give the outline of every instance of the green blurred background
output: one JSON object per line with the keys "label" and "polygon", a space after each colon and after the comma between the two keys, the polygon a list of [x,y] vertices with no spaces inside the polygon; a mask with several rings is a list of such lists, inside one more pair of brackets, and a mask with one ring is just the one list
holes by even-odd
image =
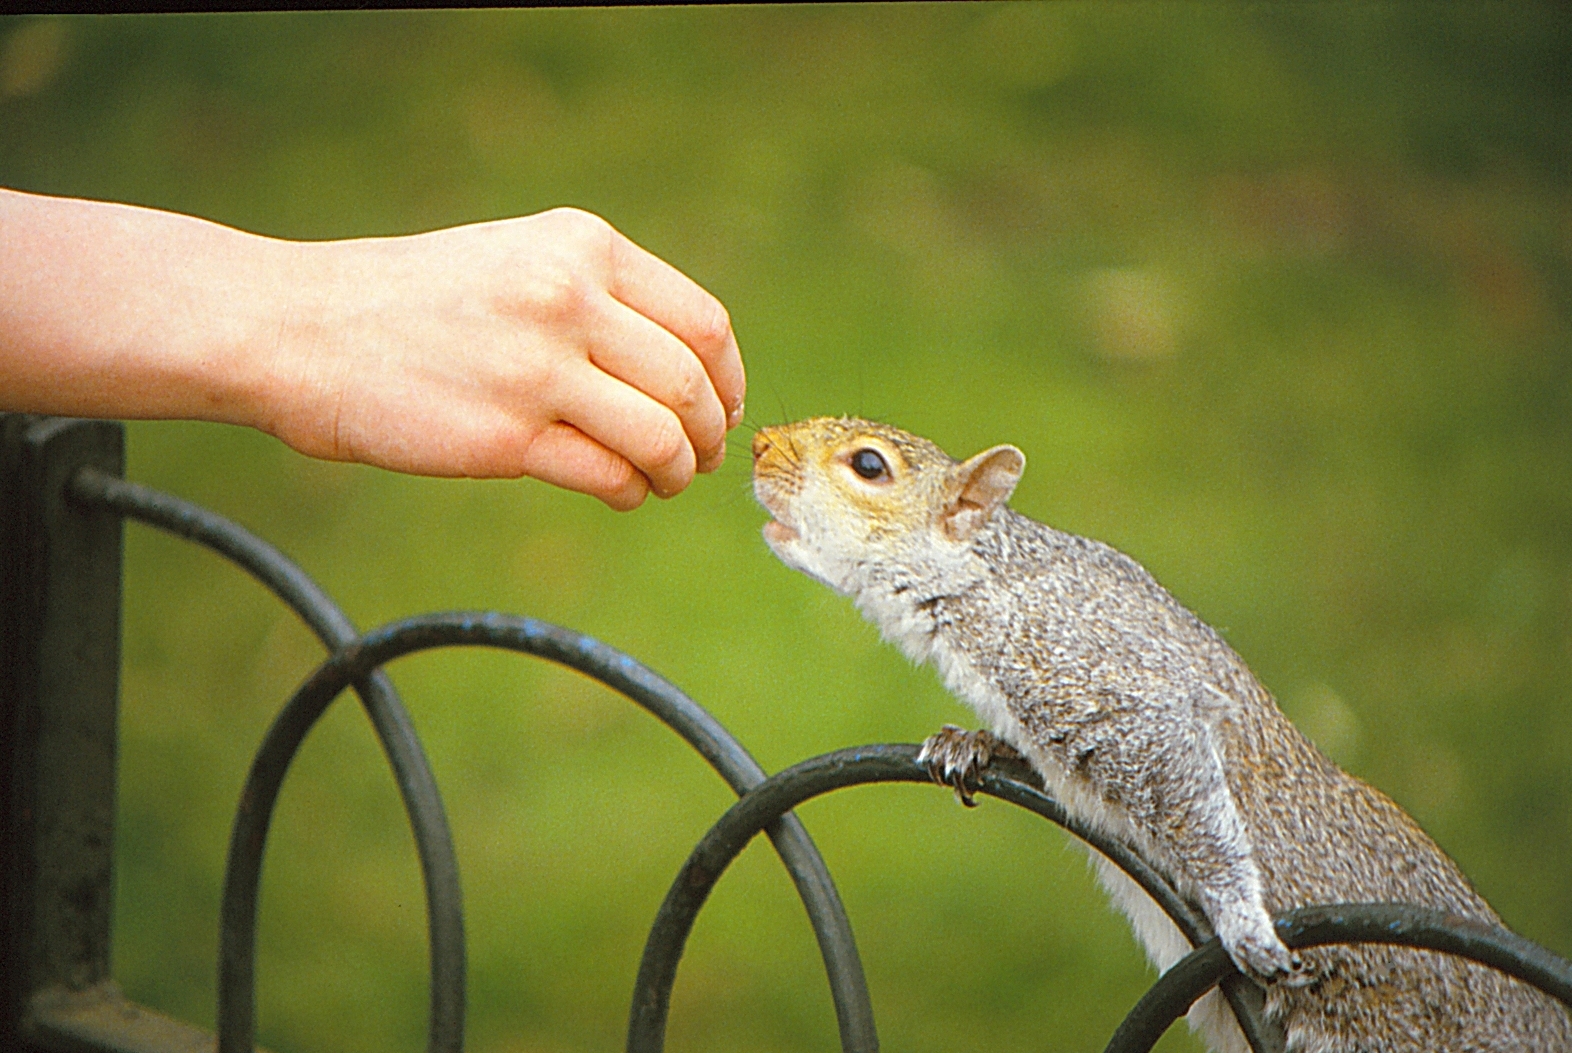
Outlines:
{"label": "green blurred background", "polygon": [[[730,308],[749,368],[751,422],[857,412],[923,432],[958,456],[1009,440],[1029,457],[1016,508],[1128,550],[1236,645],[1297,721],[1337,759],[1417,814],[1515,928],[1567,955],[1572,941],[1572,13],[1533,6],[1007,6],[973,5],[0,19],[0,184],[173,208],[267,234],[310,239],[409,232],[572,204],[595,211],[714,291]],[[501,608],[579,628],[634,654],[708,705],[771,770],[850,743],[914,740],[968,715],[828,591],[776,564],[758,538],[743,431],[726,466],[674,501],[624,515],[533,482],[431,481],[304,459],[263,435],[194,423],[131,424],[129,476],[201,502],[259,531],[301,561],[363,626],[433,608]],[[393,666],[445,790],[465,880],[471,967],[470,1050],[483,1053],[617,1049],[644,932],[682,858],[729,801],[721,781],[651,718],[586,680],[521,657],[470,651],[418,656]],[[1097,1050],[1152,975],[1064,834],[996,801],[968,813],[941,790],[907,786],[849,790],[803,808],[853,917],[888,1050]],[[323,652],[260,588],[205,551],[132,525],[127,542],[116,972],[133,998],[210,1025],[222,854],[244,767],[271,715]],[[421,885],[399,803],[362,714],[344,699],[312,735],[286,787],[264,874],[259,1037],[278,1050],[415,1051],[424,1046],[426,960]],[[768,846],[754,845],[702,914],[674,994],[672,1049],[788,1051],[832,1048],[835,1026],[813,939]],[[1181,1027],[1162,1048],[1195,1048]]]}

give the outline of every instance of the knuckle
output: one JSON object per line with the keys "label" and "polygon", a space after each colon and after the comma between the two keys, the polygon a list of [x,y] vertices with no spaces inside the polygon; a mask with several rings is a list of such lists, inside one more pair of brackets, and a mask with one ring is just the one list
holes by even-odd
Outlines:
{"label": "knuckle", "polygon": [[690,358],[676,376],[676,385],[673,395],[673,409],[688,411],[701,406],[710,390],[710,382],[707,374],[698,362]]}
{"label": "knuckle", "polygon": [[550,211],[546,214],[564,237],[586,248],[608,244],[615,230],[608,221],[596,214],[575,207],[560,207]]}
{"label": "knuckle", "polygon": [[706,306],[702,308],[695,333],[695,338],[707,346],[719,346],[724,344],[732,330],[728,311],[715,297],[706,297]]}
{"label": "knuckle", "polygon": [[593,492],[614,509],[625,511],[636,508],[643,503],[649,491],[649,485],[645,477],[630,463],[621,457],[607,457],[594,484]]}
{"label": "knuckle", "polygon": [[647,459],[650,467],[657,470],[669,468],[681,461],[688,446],[687,438],[676,418],[669,416],[663,416],[660,422],[651,429],[646,441]]}
{"label": "knuckle", "polygon": [[550,227],[549,243],[534,259],[530,268],[532,280],[527,298],[534,316],[548,323],[571,323],[585,320],[596,301],[598,293],[604,292],[614,231],[610,224],[594,214],[571,208],[560,208],[541,215]]}
{"label": "knuckle", "polygon": [[539,276],[532,299],[538,316],[545,320],[558,323],[567,323],[581,320],[587,314],[591,300],[592,285],[578,269],[560,264]]}
{"label": "knuckle", "polygon": [[560,215],[565,223],[571,224],[573,228],[584,232],[601,233],[609,232],[611,228],[610,223],[597,214],[584,209],[570,206],[563,206],[553,210],[554,214]]}
{"label": "knuckle", "polygon": [[599,491],[610,495],[623,494],[634,488],[636,483],[642,479],[641,475],[634,466],[623,458],[611,456],[604,459],[596,484]]}

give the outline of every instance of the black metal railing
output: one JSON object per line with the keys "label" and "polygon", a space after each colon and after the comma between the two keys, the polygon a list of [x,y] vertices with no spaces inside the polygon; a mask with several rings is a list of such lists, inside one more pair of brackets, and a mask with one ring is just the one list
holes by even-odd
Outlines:
{"label": "black metal railing", "polygon": [[[587,636],[536,620],[490,612],[433,613],[396,621],[362,634],[301,568],[247,530],[203,508],[123,479],[123,429],[118,423],[0,414],[0,796],[0,1049],[101,1053],[163,1053],[215,1046],[222,1053],[249,1053],[254,1044],[254,957],[261,863],[273,807],[292,760],[315,722],[346,688],[354,687],[386,754],[413,829],[425,886],[431,962],[429,1051],[455,1053],[464,1045],[465,957],[462,900],[451,835],[438,789],[408,713],[381,667],[397,657],[437,647],[484,646],[542,657],[591,676],[650,712],[690,744],[740,797],[692,851],[660,907],[644,949],[630,1011],[628,1050],[645,1053],[662,1050],[669,999],[687,936],[711,890],[736,856],[761,831],[768,835],[798,890],[819,943],[845,1051],[871,1053],[879,1048],[871,1005],[850,923],[823,859],[792,809],[815,796],[864,783],[932,782],[913,745],[873,745],[826,753],[770,777],[715,718],[669,682],[630,657]],[[232,828],[222,901],[216,1038],[124,1000],[109,973],[122,520],[128,517],[208,546],[250,573],[289,606],[318,636],[330,653],[281,709],[254,757]],[[1220,986],[1254,1052],[1281,1053],[1284,1035],[1265,1015],[1263,989],[1237,973],[1196,906],[1187,902],[1129,846],[1081,823],[1046,793],[1038,776],[1021,762],[997,760],[982,773],[980,791],[1027,809],[1065,828],[1130,876],[1170,917],[1195,950],[1162,976],[1115,1031],[1108,1053],[1141,1053],[1213,986]],[[1279,932],[1293,948],[1338,942],[1396,943],[1451,953],[1496,967],[1572,1005],[1572,964],[1503,929],[1421,908],[1378,904],[1304,908],[1278,919]]]}

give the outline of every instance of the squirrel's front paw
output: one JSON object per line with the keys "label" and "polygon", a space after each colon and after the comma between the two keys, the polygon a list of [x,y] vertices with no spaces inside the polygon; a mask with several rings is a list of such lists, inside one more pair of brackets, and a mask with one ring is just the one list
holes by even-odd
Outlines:
{"label": "squirrel's front paw", "polygon": [[994,756],[1020,756],[1013,748],[986,730],[968,731],[947,723],[940,731],[924,740],[916,761],[926,765],[933,781],[952,787],[961,804],[973,808],[976,803],[973,796],[979,787],[981,769],[987,766]]}
{"label": "squirrel's front paw", "polygon": [[1290,986],[1299,986],[1310,982],[1311,978],[1301,958],[1278,938],[1264,910],[1259,919],[1238,919],[1233,925],[1223,920],[1218,923],[1218,934],[1231,958],[1243,974],[1264,984],[1284,983]]}

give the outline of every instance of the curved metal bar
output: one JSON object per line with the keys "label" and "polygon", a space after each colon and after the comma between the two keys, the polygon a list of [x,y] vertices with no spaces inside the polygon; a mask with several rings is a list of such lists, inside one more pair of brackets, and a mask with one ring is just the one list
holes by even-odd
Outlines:
{"label": "curved metal bar", "polygon": [[[354,685],[388,759],[412,827],[425,887],[431,967],[428,1049],[433,1053],[459,1053],[463,1045],[466,957],[460,880],[450,828],[435,779],[409,716],[389,678],[378,670],[358,679]],[[68,487],[69,496],[78,503],[116,512],[209,547],[240,566],[272,591],[311,628],[331,652],[355,640],[358,634],[351,620],[301,568],[269,544],[230,520],[181,499],[88,467],[75,474]],[[239,995],[220,981],[218,996],[220,1018]]]}
{"label": "curved metal bar", "polygon": [[[1572,963],[1509,930],[1435,909],[1399,904],[1347,904],[1299,908],[1276,918],[1277,932],[1289,947],[1299,949],[1334,943],[1375,943],[1394,944],[1451,954],[1490,966],[1534,986],[1572,1007]],[[1219,942],[1214,938],[1171,967],[1134,1007],[1106,1047],[1106,1053],[1146,1053],[1190,1006],[1224,976],[1237,970]]]}
{"label": "curved metal bar", "polygon": [[351,621],[328,595],[301,568],[273,546],[232,521],[181,498],[86,467],[75,474],[69,484],[70,497],[81,504],[100,507],[153,526],[212,549],[248,571],[296,613],[330,649],[337,650],[360,635]]}
{"label": "curved metal bar", "polygon": [[[848,786],[880,782],[932,782],[927,768],[916,761],[918,747],[910,745],[874,745],[841,750],[809,759],[778,773],[744,796],[715,823],[689,856],[660,907],[643,952],[629,1018],[628,1053],[660,1053],[663,1047],[671,991],[686,941],[702,905],[728,866],[760,830],[808,799]],[[997,761],[981,772],[980,791],[1031,810],[1079,837],[1124,870],[1164,909],[1187,936],[1206,936],[1205,923],[1156,872],[1126,846],[1079,821],[1042,790],[1039,776],[1023,763]]]}
{"label": "curved metal bar", "polygon": [[[258,890],[263,849],[272,811],[287,768],[309,729],[346,685],[396,657],[435,647],[466,645],[490,646],[536,655],[579,670],[622,692],[669,726],[705,757],[739,794],[764,781],[762,769],[709,713],[666,681],[630,657],[589,637],[536,620],[493,613],[452,612],[419,616],[379,627],[332,655],[297,690],[270,727],[250,769],[233,830],[226,873],[221,922],[221,985],[243,997],[220,1007],[218,1026],[221,1053],[249,1053],[253,1034],[254,948]],[[795,816],[775,816],[768,830],[809,912],[829,976],[845,1049],[876,1053],[877,1043],[865,981],[843,906],[816,848]]]}

